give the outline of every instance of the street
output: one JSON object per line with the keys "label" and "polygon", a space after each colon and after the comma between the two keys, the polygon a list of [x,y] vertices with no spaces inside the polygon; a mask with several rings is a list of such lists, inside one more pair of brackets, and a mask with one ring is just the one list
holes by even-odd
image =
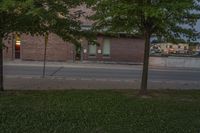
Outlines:
{"label": "street", "polygon": [[[117,67],[113,66],[113,68],[85,68],[59,67],[47,67],[46,70],[46,76],[58,77],[69,78],[78,78],[85,79],[83,78],[91,79],[95,79],[126,80],[139,80],[141,77],[141,67],[139,67],[135,68],[130,65],[128,68]],[[177,81],[175,80],[188,82],[193,81],[200,81],[200,71],[196,70],[189,70],[169,69],[159,68],[157,69],[150,69],[149,78],[149,80],[158,81]],[[4,74],[7,76],[19,76],[24,77],[22,76],[38,77],[42,76],[43,68],[44,67],[38,66],[5,66],[4,70]]]}
{"label": "street", "polygon": [[[85,65],[73,64],[75,65],[64,66],[60,65],[48,66],[46,69],[46,77],[42,78],[43,66],[11,65],[5,65],[4,69],[5,83],[5,88],[9,90],[35,90],[42,89],[40,90],[53,89],[138,89],[140,86],[141,75],[142,71],[141,70],[142,66],[126,65]],[[200,69],[191,69],[169,68],[154,68],[150,67],[149,76],[149,81],[148,86],[152,89],[200,89]]]}

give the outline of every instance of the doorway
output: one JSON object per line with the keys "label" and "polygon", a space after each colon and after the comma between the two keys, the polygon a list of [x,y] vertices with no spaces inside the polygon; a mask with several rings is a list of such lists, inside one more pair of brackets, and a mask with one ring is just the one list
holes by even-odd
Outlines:
{"label": "doorway", "polygon": [[21,48],[21,43],[20,36],[18,35],[16,35],[15,49],[15,59],[20,59],[21,57],[21,52],[20,54]]}

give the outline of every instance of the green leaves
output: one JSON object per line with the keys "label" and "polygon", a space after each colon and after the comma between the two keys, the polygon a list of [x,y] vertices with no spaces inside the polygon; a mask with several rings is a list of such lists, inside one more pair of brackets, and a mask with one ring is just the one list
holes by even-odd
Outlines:
{"label": "green leaves", "polygon": [[[144,35],[145,32],[164,37],[162,38],[169,41],[172,40],[179,40],[186,37],[189,38],[196,38],[196,30],[193,28],[200,16],[199,14],[200,8],[199,0],[153,0],[123,0],[125,1],[117,0],[102,0],[96,3],[94,9],[96,10],[96,14],[92,17],[96,22],[94,25],[98,30],[102,28],[107,29],[107,31],[131,33],[136,34],[132,31],[136,31],[140,34]],[[187,24],[189,26],[183,26]]]}
{"label": "green leaves", "polygon": [[79,17],[73,17],[74,13],[69,11],[71,10],[70,9],[74,8],[84,3],[84,0],[1,0],[0,3],[0,33],[4,36],[5,36],[12,32],[25,33],[33,35],[35,34],[38,35],[43,35],[47,33],[54,33],[58,35],[66,41],[70,41],[74,43],[78,43],[80,41],[76,41],[78,40],[82,37],[89,37],[86,33],[81,30],[81,22],[79,21]]}

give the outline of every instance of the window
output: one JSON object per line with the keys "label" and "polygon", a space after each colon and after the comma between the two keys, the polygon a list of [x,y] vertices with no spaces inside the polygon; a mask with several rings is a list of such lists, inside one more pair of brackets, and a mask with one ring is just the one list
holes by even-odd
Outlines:
{"label": "window", "polygon": [[170,48],[173,48],[172,44],[171,46],[170,44]]}
{"label": "window", "polygon": [[110,56],[110,40],[109,39],[105,39],[103,45],[103,56]]}
{"label": "window", "polygon": [[89,56],[96,56],[96,50],[97,46],[95,45],[89,44]]}
{"label": "window", "polygon": [[181,47],[179,44],[178,46],[179,50]]}

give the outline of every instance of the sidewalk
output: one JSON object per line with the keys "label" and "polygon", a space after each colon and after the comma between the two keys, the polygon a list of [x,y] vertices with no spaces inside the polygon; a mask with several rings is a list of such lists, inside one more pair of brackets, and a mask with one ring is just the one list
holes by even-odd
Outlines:
{"label": "sidewalk", "polygon": [[[140,87],[140,80],[128,80],[130,81],[123,80],[125,81],[111,80],[91,79],[75,79],[65,78],[67,79],[51,77],[43,78],[16,78],[12,77],[10,78],[5,78],[5,90],[70,90],[75,89],[82,90],[86,90],[88,89],[93,90],[104,89],[102,90],[109,89],[114,89],[114,90],[118,89],[122,90],[123,89],[139,89]],[[148,84],[148,88],[151,89],[165,89],[186,90],[199,90],[200,88],[200,83],[198,82],[188,82],[188,83],[173,81],[152,81],[150,80]]]}
{"label": "sidewalk", "polygon": [[[46,62],[46,66],[49,67],[56,67],[73,68],[97,68],[114,69],[134,69],[141,70],[142,66],[141,64],[124,64],[110,63],[94,62],[83,62],[78,61],[74,62]],[[39,61],[26,61],[17,60],[13,61],[5,61],[4,64],[6,66],[28,66],[43,67],[44,63],[45,62]]]}

